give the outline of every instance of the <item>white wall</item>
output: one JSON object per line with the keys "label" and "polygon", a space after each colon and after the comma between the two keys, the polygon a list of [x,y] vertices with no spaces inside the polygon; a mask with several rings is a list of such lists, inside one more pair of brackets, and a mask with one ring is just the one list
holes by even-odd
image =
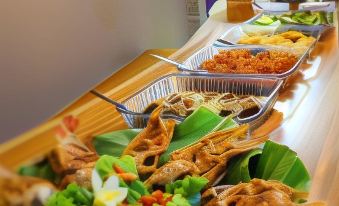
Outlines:
{"label": "white wall", "polygon": [[188,40],[188,32],[184,0],[2,0],[0,8],[0,140],[4,140],[19,134],[35,126],[49,117],[80,95],[148,48],[178,48]]}

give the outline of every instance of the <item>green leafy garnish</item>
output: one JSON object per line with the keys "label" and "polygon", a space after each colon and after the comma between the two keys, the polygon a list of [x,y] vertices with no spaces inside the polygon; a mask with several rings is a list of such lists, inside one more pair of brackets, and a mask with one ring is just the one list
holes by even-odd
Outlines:
{"label": "green leafy garnish", "polygon": [[191,204],[180,194],[177,194],[173,195],[173,196],[171,201],[166,203],[166,206],[191,206]]}
{"label": "green leafy garnish", "polygon": [[134,138],[141,130],[142,129],[128,129],[124,130],[120,130],[100,135],[96,136],[93,141],[93,144],[96,150],[96,152],[100,155],[104,155],[104,154],[108,155],[117,156],[121,156],[123,152],[123,151],[126,147]]}
{"label": "green leafy garnish", "polygon": [[93,194],[87,190],[78,186],[78,185],[77,185],[73,183],[69,184],[65,190],[58,192],[55,193],[51,196],[49,198],[46,205],[49,206],[79,206],[77,205],[86,206],[91,206],[93,201]]}
{"label": "green leafy garnish", "polygon": [[[99,174],[102,179],[104,179],[116,173],[113,168],[114,164],[120,167],[124,172],[132,173],[138,176],[137,170],[134,158],[132,156],[126,155],[123,156],[119,158],[113,157],[114,156],[102,155],[96,163],[95,168]],[[121,178],[119,181],[120,186],[128,188],[128,191],[127,200],[130,204],[134,204],[135,203],[139,200],[142,195],[145,195],[150,194],[149,193],[145,185],[139,180],[138,179],[133,181],[129,183],[124,182]]]}
{"label": "green leafy garnish", "polygon": [[115,173],[114,168],[113,170],[113,165],[117,165],[123,169],[125,171],[123,172],[128,172],[138,175],[137,170],[133,156],[125,155],[120,158],[112,157],[114,156],[102,155],[96,163],[95,167],[99,174],[102,179],[104,179],[111,175]]}
{"label": "green leafy garnish", "polygon": [[207,178],[201,177],[195,177],[187,176],[182,180],[178,180],[173,183],[168,184],[167,183],[165,187],[166,189],[166,193],[176,194],[180,194],[187,199],[192,206],[196,206],[200,205],[200,198],[201,200],[200,192],[206,185],[208,182]]}

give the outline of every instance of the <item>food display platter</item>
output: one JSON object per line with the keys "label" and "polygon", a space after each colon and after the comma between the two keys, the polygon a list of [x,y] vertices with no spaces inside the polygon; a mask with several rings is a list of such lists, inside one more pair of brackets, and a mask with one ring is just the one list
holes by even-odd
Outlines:
{"label": "food display platter", "polygon": [[[242,36],[247,36],[246,32],[248,31],[249,30],[253,30],[263,35],[267,35],[270,36],[276,34],[282,33],[288,31],[297,31],[302,33],[306,35],[307,36],[311,36],[315,38],[316,40],[310,47],[312,49],[321,36],[321,34],[319,30],[319,26],[315,26],[293,25],[286,25],[277,27],[275,26],[265,26],[253,25],[245,24],[241,24],[236,26],[235,26],[226,32],[222,35],[218,39],[214,44],[215,45],[221,45],[225,46],[230,45],[239,45],[238,41],[240,40]],[[312,50],[308,50],[309,53]],[[246,29],[247,31],[243,31]]]}
{"label": "food display platter", "polygon": [[[339,205],[337,196],[339,175],[335,171],[339,164],[337,147],[339,143],[336,137],[339,133],[338,116],[336,106],[339,102],[337,91],[339,84],[339,67],[337,67],[338,41],[338,35],[336,30],[332,30],[318,38],[313,50],[292,76],[285,81],[285,86],[281,87],[283,82],[278,79],[255,77],[230,76],[215,74],[178,74],[179,70],[162,62],[152,65],[154,60],[144,55],[99,85],[94,89],[110,98],[122,103],[130,109],[139,112],[150,102],[169,93],[184,90],[213,91],[225,88],[229,91],[240,94],[248,94],[248,88],[256,88],[250,84],[261,82],[261,90],[254,89],[252,94],[261,91],[260,95],[269,96],[259,116],[267,118],[270,113],[265,110],[272,107],[283,114],[282,122],[277,119],[269,119],[269,125],[275,125],[274,130],[270,135],[270,139],[280,144],[286,145],[297,153],[312,177],[312,184],[310,190],[310,201],[318,200],[324,201],[329,205]],[[92,137],[133,126],[133,122],[128,122],[131,118],[126,115],[120,116],[118,112],[112,105],[108,104],[90,93],[88,93],[51,119],[40,126],[0,146],[0,158],[1,166],[14,170],[24,165],[29,165],[42,159],[54,149],[61,146],[56,134],[56,128],[65,123],[65,119],[72,125],[77,127],[72,134],[85,143],[92,141]],[[184,47],[172,54],[170,58],[182,61],[192,58],[196,52],[213,44],[221,36],[235,25],[225,23],[224,15],[216,15],[210,17],[207,21]],[[226,87],[214,86],[223,84],[207,83],[207,82],[234,82],[230,85],[246,85],[244,86]],[[156,53],[156,51],[150,51],[145,54]],[[263,140],[264,136],[260,136],[259,141]],[[178,82],[185,82],[181,86]],[[181,81],[177,79],[188,79]]]}
{"label": "food display platter", "polygon": [[[190,91],[199,92],[209,92],[230,93],[238,95],[250,95],[261,96],[260,102],[261,106],[261,110],[255,115],[245,119],[241,119],[237,118],[236,121],[240,123],[249,123],[255,126],[260,122],[264,121],[267,117],[266,116],[273,107],[278,95],[278,92],[282,85],[282,81],[273,78],[269,79],[259,78],[238,77],[219,75],[187,74],[171,74],[158,79],[142,89],[126,100],[123,103],[128,109],[134,112],[143,112],[147,106],[156,100],[160,99],[175,93]],[[141,125],[146,126],[148,119],[126,113],[121,111],[123,117],[131,128],[139,128],[141,123],[137,121],[143,121]]]}
{"label": "food display platter", "polygon": [[[193,71],[203,72],[207,73],[206,70],[201,69],[201,64],[205,61],[213,58],[213,56],[219,53],[219,51],[223,50],[227,51],[237,49],[246,49],[250,50],[252,54],[256,54],[260,52],[267,51],[282,51],[286,52],[293,53],[292,49],[286,47],[259,45],[246,45],[224,46],[220,46],[217,45],[213,46],[209,46],[202,49],[198,51],[191,56],[186,60],[182,63]],[[287,71],[283,73],[279,74],[237,74],[229,73],[224,75],[236,77],[239,76],[251,78],[255,77],[268,78],[286,79],[297,71],[300,66],[305,60],[308,56],[309,52],[307,49],[302,55],[298,57],[298,59],[294,65]],[[209,73],[216,75],[216,74],[223,75],[222,73]]]}

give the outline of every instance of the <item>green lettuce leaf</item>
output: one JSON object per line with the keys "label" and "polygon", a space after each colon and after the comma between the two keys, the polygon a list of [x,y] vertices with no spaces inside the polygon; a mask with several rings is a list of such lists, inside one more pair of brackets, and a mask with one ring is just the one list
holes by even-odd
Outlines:
{"label": "green lettuce leaf", "polygon": [[187,176],[182,180],[176,180],[176,181],[172,183],[166,184],[165,189],[166,187],[166,193],[175,194],[180,194],[189,201],[189,203],[193,206],[201,205],[200,204],[200,198],[201,200],[200,192],[206,185],[208,182],[207,178],[201,177],[197,177]]}
{"label": "green lettuce leaf", "polygon": [[[95,168],[99,174],[102,179],[104,179],[109,176],[116,173],[115,172],[113,168],[115,164],[122,168],[125,172],[129,172],[138,175],[136,166],[134,158],[128,155],[125,155],[119,158],[114,157],[106,155],[102,155],[96,163]],[[149,193],[145,185],[139,180],[132,181],[131,183],[127,183],[120,179],[119,182],[120,186],[123,187],[128,188],[128,191],[127,200],[130,204],[134,204],[135,203],[139,200],[142,195],[146,195],[149,194]]]}
{"label": "green lettuce leaf", "polygon": [[114,156],[102,155],[96,163],[95,167],[99,174],[102,179],[104,179],[108,176],[109,176],[113,173],[114,175],[113,165],[115,165],[115,164],[122,168],[125,172],[128,172],[138,175],[137,170],[133,156],[125,155],[120,158],[112,157]]}
{"label": "green lettuce leaf", "polygon": [[191,206],[191,204],[180,194],[175,194],[172,198],[172,200],[171,201],[166,203],[166,206]]}
{"label": "green lettuce leaf", "polygon": [[127,129],[125,130],[120,130],[111,132],[94,137],[93,144],[97,153],[100,155],[104,155],[121,156],[123,152],[123,151],[126,147],[134,138],[141,130],[142,129]]}
{"label": "green lettuce leaf", "polygon": [[48,200],[46,205],[49,206],[79,206],[77,205],[86,206],[91,206],[93,201],[93,194],[87,190],[78,186],[77,184],[72,183],[70,184],[69,184],[65,190],[58,192],[54,193]]}

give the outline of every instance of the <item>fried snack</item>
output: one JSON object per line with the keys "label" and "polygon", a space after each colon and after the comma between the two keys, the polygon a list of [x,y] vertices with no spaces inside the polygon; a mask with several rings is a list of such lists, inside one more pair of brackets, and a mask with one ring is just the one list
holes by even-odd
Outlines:
{"label": "fried snack", "polygon": [[[224,131],[220,131],[212,133],[204,137],[198,142],[188,147],[176,151],[171,154],[171,160],[159,169],[147,180],[148,184],[155,182],[154,180],[159,180],[163,176],[159,174],[163,171],[173,171],[175,166],[178,171],[180,167],[175,165],[175,161],[187,161],[194,165],[194,171],[198,172],[198,175],[205,177],[209,180],[208,187],[218,182],[224,175],[228,160],[232,157],[249,150],[253,148],[267,140],[267,137],[262,137],[254,139],[246,139],[246,135],[249,125],[243,125],[236,128]],[[167,172],[166,179],[161,180],[163,184],[170,183],[167,181],[173,181],[177,179],[177,175],[171,172]]]}
{"label": "fried snack", "polygon": [[163,105],[163,114],[173,114],[184,117],[188,116],[201,106],[203,105],[207,107],[212,111],[219,114],[221,116],[225,117],[232,114],[236,116],[238,114],[240,118],[244,118],[252,116],[260,111],[261,107],[259,98],[251,96],[247,96],[235,95],[231,93],[204,92],[197,92],[185,91],[187,92],[174,93],[166,97],[151,103],[145,110],[144,113],[149,113],[152,108],[156,105]]}
{"label": "fried snack", "polygon": [[252,135],[254,138],[270,134],[270,133],[276,129],[282,124],[283,118],[283,113],[273,109],[272,113],[271,114],[267,120],[259,127],[252,132]]}
{"label": "fried snack", "polygon": [[[233,49],[231,50],[223,50],[219,51],[219,54],[214,55],[212,59],[207,60],[202,63],[201,67],[204,69],[214,73],[228,73],[251,74],[280,74],[286,72],[291,69],[298,60],[297,56],[292,53],[288,52],[275,50],[269,51],[264,51],[260,52],[255,55],[252,55],[250,49]],[[273,44],[274,39],[267,39],[268,41],[264,44]]]}
{"label": "fried snack", "polygon": [[168,183],[173,182],[177,179],[181,177],[183,177],[187,175],[196,175],[200,173],[199,169],[197,167],[194,163],[184,160],[175,160],[177,161],[172,161],[156,170],[145,182],[146,187],[150,187],[155,184],[158,185],[165,185]]}
{"label": "fried snack", "polygon": [[300,39],[303,38],[307,37],[303,34],[299,32],[295,31],[289,31],[285,32],[278,35],[284,38],[287,39],[288,39],[294,42],[295,42]]}
{"label": "fried snack", "polygon": [[314,37],[310,36],[306,36],[300,32],[294,31],[289,31],[270,36],[263,35],[251,36],[242,36],[238,42],[240,44],[255,44],[272,45],[276,45],[283,46],[291,48],[295,51],[295,53],[299,55],[303,55],[307,50],[316,40]]}
{"label": "fried snack", "polygon": [[93,166],[98,158],[97,154],[87,149],[73,143],[69,143],[71,144],[62,145],[58,145],[56,149],[55,149],[50,153],[48,157],[50,162],[53,169],[57,174],[64,175],[76,172],[76,170]]}
{"label": "fried snack", "polygon": [[138,171],[138,173],[142,175],[154,172],[156,170],[160,155],[165,152],[172,138],[175,125],[175,120],[169,120],[165,121],[160,118],[162,107],[160,106],[152,112],[152,113],[145,129],[141,132],[130,142],[122,154],[126,155],[130,155],[134,157]]}
{"label": "fried snack", "polygon": [[[0,180],[0,205],[13,206],[21,205],[25,206],[36,205],[43,205],[46,203],[47,199],[52,193],[56,191],[56,189],[53,184],[45,180],[33,177],[19,176],[15,174],[11,174],[8,172],[9,175],[4,175],[1,171]],[[0,168],[1,170],[5,169]]]}
{"label": "fried snack", "polygon": [[65,187],[70,183],[75,182],[80,186],[87,188],[90,188],[90,181],[91,175],[90,171],[94,168],[95,164],[99,157],[96,153],[92,151],[77,138],[74,132],[78,123],[76,119],[71,116],[66,116],[63,121],[56,129],[56,134],[59,144],[48,156],[49,161],[54,171],[61,176],[62,180],[59,186],[61,189]]}
{"label": "fried snack", "polygon": [[302,198],[306,198],[308,194],[303,192],[297,192],[292,188],[278,181],[270,180],[267,181],[259,179],[253,179],[248,183],[241,183],[237,185],[233,186],[221,186],[215,188],[211,188],[204,192],[202,196],[202,204],[208,206],[244,206],[242,205],[251,206],[263,205],[278,206],[286,206],[309,205],[324,205],[320,203],[298,204],[293,202],[294,200]]}

